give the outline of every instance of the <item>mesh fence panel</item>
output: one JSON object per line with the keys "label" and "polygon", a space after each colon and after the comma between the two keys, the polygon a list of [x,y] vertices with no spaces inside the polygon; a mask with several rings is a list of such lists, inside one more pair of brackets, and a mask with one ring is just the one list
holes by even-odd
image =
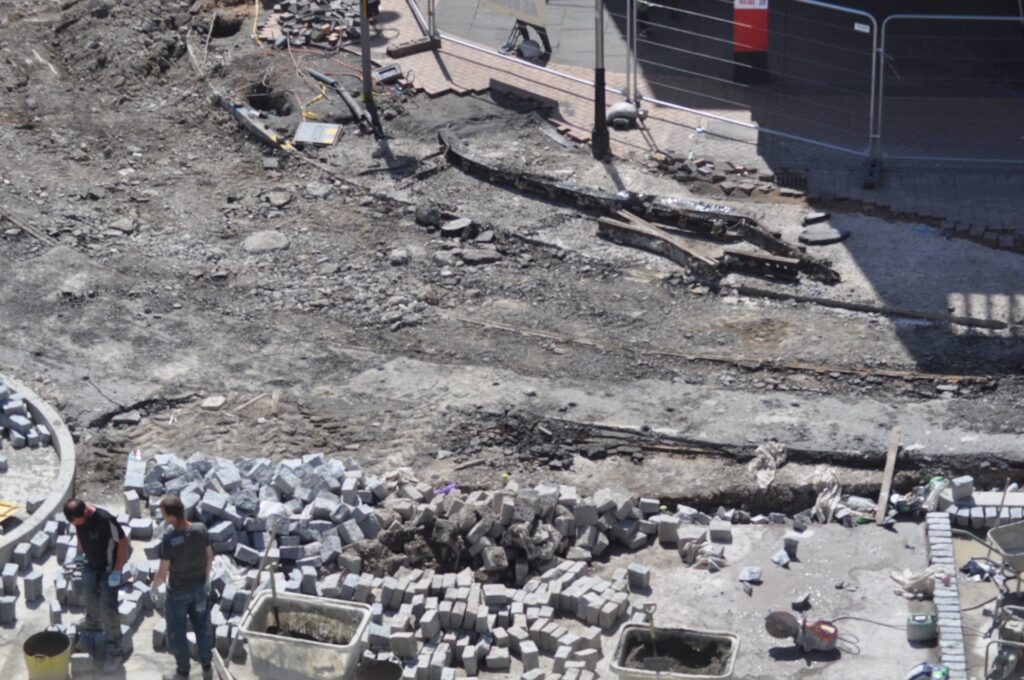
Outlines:
{"label": "mesh fence panel", "polygon": [[883,54],[880,78],[880,147],[884,157],[928,160],[932,159],[985,160],[1024,162],[1024,22],[1021,18],[893,16],[883,24]]}
{"label": "mesh fence panel", "polygon": [[755,124],[759,130],[863,154],[869,150],[872,128],[872,100],[876,35],[875,21],[859,11],[803,0],[770,0],[767,22],[767,48],[764,52],[751,51],[741,38],[751,33],[734,9],[734,0],[663,0],[648,5],[647,19],[638,21],[637,59],[641,76],[647,83],[647,97],[711,113],[742,124]]}

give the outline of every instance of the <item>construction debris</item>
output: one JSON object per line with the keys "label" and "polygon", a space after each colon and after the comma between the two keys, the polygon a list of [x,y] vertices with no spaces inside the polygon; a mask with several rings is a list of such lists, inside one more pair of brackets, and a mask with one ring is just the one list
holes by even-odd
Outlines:
{"label": "construction debris", "polygon": [[[258,27],[258,37],[281,49],[289,48],[308,47],[331,51],[338,49],[347,42],[359,41],[360,6],[358,2],[345,2],[338,0],[322,3],[311,0],[293,0],[275,4],[263,25]],[[372,0],[368,3],[371,17],[379,12],[379,0]]]}
{"label": "construction debris", "polygon": [[[806,255],[797,247],[782,240],[752,218],[734,213],[725,208],[715,210],[707,205],[627,191],[613,193],[534,173],[509,168],[473,155],[459,139],[447,133],[440,133],[439,138],[449,162],[464,171],[489,181],[513,187],[517,190],[538,194],[552,200],[565,201],[585,209],[597,208],[610,213],[622,210],[628,210],[643,219],[713,237],[718,240],[734,235],[774,256],[796,260],[799,271],[814,279],[827,284],[839,283],[840,276],[829,263]],[[781,270],[786,263],[780,260],[777,265]]]}
{"label": "construction debris", "polygon": [[785,447],[777,442],[772,441],[761,445],[756,449],[754,457],[748,464],[748,468],[755,476],[758,488],[763,491],[769,488],[774,480],[776,469],[785,463],[787,457]]}
{"label": "construction debris", "polygon": [[798,238],[801,243],[814,246],[820,246],[838,243],[846,239],[850,234],[849,230],[841,229],[837,228],[826,222],[814,222],[802,230]]}

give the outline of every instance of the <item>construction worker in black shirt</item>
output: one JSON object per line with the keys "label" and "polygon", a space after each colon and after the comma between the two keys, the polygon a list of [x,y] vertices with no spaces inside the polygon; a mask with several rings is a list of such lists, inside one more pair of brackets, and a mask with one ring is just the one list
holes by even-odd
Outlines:
{"label": "construction worker in black shirt", "polygon": [[106,638],[105,657],[103,664],[103,673],[114,673],[123,663],[122,637],[118,609],[118,591],[121,585],[123,569],[128,557],[130,542],[115,517],[108,511],[73,497],[64,504],[64,513],[69,522],[74,525],[77,533],[78,559],[83,562],[82,582],[86,613],[82,627],[84,631],[102,630]]}

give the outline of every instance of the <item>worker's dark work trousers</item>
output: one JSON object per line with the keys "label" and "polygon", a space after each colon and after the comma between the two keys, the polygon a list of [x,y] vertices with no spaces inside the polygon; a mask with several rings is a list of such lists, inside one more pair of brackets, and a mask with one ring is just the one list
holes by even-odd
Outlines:
{"label": "worker's dark work trousers", "polygon": [[117,595],[119,590],[108,585],[109,569],[97,569],[87,563],[83,568],[82,579],[82,591],[85,607],[85,618],[83,630],[102,630],[106,640],[106,655],[119,658],[122,654],[122,640]]}
{"label": "worker's dark work trousers", "polygon": [[212,662],[213,634],[211,625],[210,600],[207,588],[203,585],[198,587],[168,592],[165,602],[165,614],[167,626],[166,637],[168,648],[175,658],[177,671],[187,677],[190,667],[189,643],[186,636],[189,621],[191,621],[196,640],[198,662],[206,669]]}

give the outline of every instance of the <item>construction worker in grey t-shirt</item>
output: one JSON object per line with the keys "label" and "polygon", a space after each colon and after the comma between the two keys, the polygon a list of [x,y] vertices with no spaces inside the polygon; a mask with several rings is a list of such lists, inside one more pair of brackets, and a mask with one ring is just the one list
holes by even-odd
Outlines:
{"label": "construction worker in grey t-shirt", "polygon": [[164,606],[167,629],[167,646],[175,657],[176,669],[163,675],[164,680],[188,680],[190,668],[189,644],[186,635],[190,620],[196,637],[197,656],[202,668],[202,677],[206,680],[213,677],[212,666],[213,631],[211,626],[209,580],[213,556],[207,529],[203,524],[189,522],[185,516],[185,509],[179,497],[169,496],[162,500],[160,506],[164,519],[171,528],[162,538],[159,549],[160,565],[152,583],[153,593],[167,580],[167,593]]}

